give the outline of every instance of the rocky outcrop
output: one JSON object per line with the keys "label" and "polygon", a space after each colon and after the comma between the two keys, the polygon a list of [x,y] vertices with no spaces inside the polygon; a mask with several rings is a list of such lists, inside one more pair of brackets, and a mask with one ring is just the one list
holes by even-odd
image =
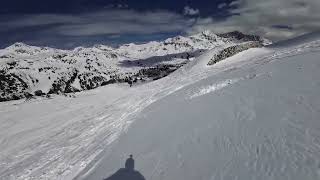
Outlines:
{"label": "rocky outcrop", "polygon": [[79,92],[80,90],[72,86],[73,83],[78,76],[78,70],[74,69],[71,73],[68,73],[63,76],[62,76],[53,82],[52,87],[49,91],[48,94],[55,94],[66,93]]}
{"label": "rocky outcrop", "polygon": [[241,52],[249,49],[252,48],[262,47],[262,44],[258,42],[252,42],[248,43],[239,45],[231,46],[221,51],[213,57],[210,60],[207,65],[211,65],[216,64],[216,63],[225,59]]}
{"label": "rocky outcrop", "polygon": [[15,74],[11,73],[6,73],[8,72],[4,70],[0,70],[0,93],[0,102],[2,101],[15,100],[23,98],[27,95],[26,91],[28,88],[28,87],[27,83],[23,81],[20,77]]}
{"label": "rocky outcrop", "polygon": [[165,77],[171,73],[175,71],[184,65],[186,63],[180,63],[182,64],[170,65],[159,65],[155,67],[151,68],[143,69],[141,70],[136,74],[130,77],[132,79],[138,79],[144,81],[157,80],[162,78]]}

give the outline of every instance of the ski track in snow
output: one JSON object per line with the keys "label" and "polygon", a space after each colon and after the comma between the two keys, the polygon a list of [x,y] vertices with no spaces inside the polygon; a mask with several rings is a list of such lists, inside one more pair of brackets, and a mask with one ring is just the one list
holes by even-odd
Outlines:
{"label": "ski track in snow", "polygon": [[251,74],[245,77],[241,78],[228,79],[218,83],[213,84],[208,86],[197,88],[197,90],[194,90],[189,93],[188,94],[187,99],[191,99],[205,95],[220,90],[224,88],[232,85],[235,84],[240,81],[252,79],[258,77],[262,75],[263,74],[257,74],[259,75],[253,74]]}
{"label": "ski track in snow", "polygon": [[[48,100],[35,100],[25,103],[21,101],[0,103],[0,149],[0,179],[71,179],[75,177],[84,169],[94,165],[89,163],[96,161],[98,156],[127,129],[139,112],[154,102],[186,86],[223,71],[231,71],[249,65],[259,65],[264,64],[287,57],[313,51],[319,51],[320,42],[313,42],[293,48],[282,50],[260,50],[255,54],[255,49],[249,50],[211,67],[205,67],[201,61],[207,63],[211,56],[210,52],[199,58],[200,62],[194,61],[167,77],[151,83],[129,89],[123,88],[100,88],[90,92],[80,93],[76,99],[59,97]],[[232,79],[198,89],[189,94],[190,99],[204,95],[244,80],[250,79],[251,75],[238,79]],[[254,153],[258,156],[261,151],[275,153],[274,149],[267,149],[273,147],[273,139],[265,139],[269,144],[263,145],[254,152],[247,152],[250,154]],[[257,161],[247,162],[249,166],[255,171],[271,168],[262,166],[257,158]],[[243,147],[245,151],[246,146],[232,147],[232,143],[226,139],[222,145],[230,149]],[[239,57],[246,56],[246,52],[253,52],[253,58],[247,59]],[[239,119],[243,116],[251,116],[255,114],[242,114],[235,114]],[[320,148],[319,142],[314,138],[314,148]],[[221,169],[221,174],[225,170]]]}
{"label": "ski track in snow", "polygon": [[196,92],[192,92],[192,93],[193,94],[189,95],[189,99],[192,99],[197,97],[202,96],[206,94],[211,93],[226,87],[235,83],[241,80],[239,79],[229,79],[227,80],[226,80],[222,82],[215,84],[210,85],[205,87],[200,87]]}

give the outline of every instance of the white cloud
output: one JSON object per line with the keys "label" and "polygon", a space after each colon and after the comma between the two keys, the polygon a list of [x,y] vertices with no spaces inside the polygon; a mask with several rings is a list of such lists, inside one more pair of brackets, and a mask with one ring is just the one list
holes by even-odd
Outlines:
{"label": "white cloud", "polygon": [[218,9],[221,9],[227,6],[227,4],[226,3],[222,3],[218,5]]}
{"label": "white cloud", "polygon": [[199,9],[195,9],[188,6],[185,6],[184,9],[184,15],[194,16],[199,14],[200,13]]}
{"label": "white cloud", "polygon": [[238,6],[241,2],[241,0],[234,0],[236,1],[232,1],[229,5],[230,6]]}
{"label": "white cloud", "polygon": [[[194,33],[206,29],[210,29],[216,32],[224,32],[228,31],[239,30],[246,33],[262,35],[273,40],[278,40],[285,39],[313,31],[320,30],[320,0],[304,0],[302,1],[294,0],[239,0],[233,2],[232,5],[235,5],[237,8],[230,11],[232,16],[223,21],[219,21],[212,18],[203,19],[199,19],[195,26],[188,32]],[[292,27],[290,28],[277,28],[278,25]]]}

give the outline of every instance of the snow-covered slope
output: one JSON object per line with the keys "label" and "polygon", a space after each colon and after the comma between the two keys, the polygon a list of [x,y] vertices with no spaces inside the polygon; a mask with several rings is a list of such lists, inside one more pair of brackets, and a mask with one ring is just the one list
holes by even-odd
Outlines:
{"label": "snow-covered slope", "polygon": [[100,179],[107,178],[121,168],[128,155],[133,153],[136,163],[136,169],[148,179],[245,179],[319,179],[320,153],[320,135],[319,131],[320,103],[319,95],[320,83],[319,72],[320,40],[315,38],[311,41],[278,48],[256,48],[243,51],[232,57],[224,56],[225,60],[208,67],[207,63],[225,48],[220,47],[214,48],[162,79],[129,88],[122,84],[116,84],[78,93],[74,97],[55,96],[51,99],[39,98],[28,101],[20,100],[0,103],[0,179]]}
{"label": "snow-covered slope", "polygon": [[[276,49],[252,49],[234,56],[209,68],[196,64],[187,71],[192,72],[195,67],[201,74],[193,74],[188,77],[198,81],[182,88],[150,105],[137,115],[132,126],[99,157],[98,163],[81,176],[91,180],[106,178],[124,166],[125,159],[131,154],[135,156],[136,169],[148,179],[177,180],[212,179],[216,180],[233,179],[243,180],[254,179],[264,180],[269,179],[311,180],[320,179],[320,82],[320,40],[314,39],[304,44],[290,44],[290,48]],[[208,56],[203,56],[199,61],[208,61]],[[179,81],[187,85],[188,79]],[[162,81],[171,81],[167,79]]]}
{"label": "snow-covered slope", "polygon": [[97,45],[91,48],[78,47],[71,51],[55,49],[46,47],[37,47],[31,46],[21,43],[17,43],[7,48],[0,51],[0,101],[19,99],[25,97],[29,98],[35,94],[52,94],[76,92],[91,89],[118,82],[126,82],[130,84],[140,81],[144,81],[162,78],[203,53],[208,49],[226,48],[230,46],[249,45],[254,42],[253,48],[257,45],[264,45],[267,41],[263,38],[241,34],[243,36],[234,36],[233,34],[224,37],[206,31],[190,37],[184,37],[180,36],[168,39],[162,42],[151,42],[139,45],[133,44],[129,44],[114,48],[102,45]]}

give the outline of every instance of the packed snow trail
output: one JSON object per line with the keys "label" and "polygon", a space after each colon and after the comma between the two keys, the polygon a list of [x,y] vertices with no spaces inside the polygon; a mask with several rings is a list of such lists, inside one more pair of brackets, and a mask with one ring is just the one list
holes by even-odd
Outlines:
{"label": "packed snow trail", "polygon": [[[121,168],[127,156],[132,153],[135,157],[136,169],[149,180],[193,180],[197,179],[209,180],[236,179],[240,180],[257,179],[266,179],[311,180],[320,179],[320,93],[320,60],[320,41],[305,44],[288,49],[278,49],[266,55],[259,50],[250,50],[234,57],[228,59],[224,62],[217,64],[216,68],[221,67],[233,61],[233,68],[211,75],[214,70],[209,73],[201,71],[208,76],[197,82],[197,77],[191,85],[182,88],[145,108],[136,118],[126,133],[122,134],[110,147],[105,150],[104,155],[96,165],[77,178],[91,180],[107,178]],[[241,61],[242,55],[248,55],[247,59],[247,61]],[[240,61],[242,65],[236,63],[232,60]]]}
{"label": "packed snow trail", "polygon": [[[153,169],[151,176],[149,169],[141,170],[148,179],[160,177],[156,173],[165,174],[170,180],[171,176],[166,175],[166,159],[159,158],[160,156],[177,152],[166,149],[157,156],[157,152],[152,149],[144,149],[157,135],[141,133],[140,139],[136,151],[129,149],[119,149],[118,155],[113,149],[121,148],[121,144],[132,145],[126,143],[126,132],[133,122],[133,127],[129,129],[128,134],[135,132],[134,128],[148,130],[148,125],[144,126],[140,117],[148,114],[148,110],[154,106],[148,106],[153,103],[161,103],[163,98],[178,91],[177,94],[181,94],[179,101],[192,102],[209,95],[221,92],[228,88],[252,80],[270,76],[270,73],[242,74],[232,77],[232,73],[240,71],[245,67],[245,72],[254,71],[273,61],[281,61],[287,57],[319,50],[320,42],[313,42],[291,48],[277,50],[264,48],[248,50],[215,65],[211,67],[207,67],[208,60],[220,49],[218,48],[205,54],[167,77],[154,82],[130,88],[116,85],[109,86],[77,94],[76,98],[58,97],[49,100],[37,99],[29,102],[19,101],[0,103],[0,149],[0,179],[61,179],[86,178],[85,174],[91,174],[87,178],[104,178],[112,173],[120,167],[120,163],[129,151],[137,155],[150,152],[145,162],[149,162],[148,157],[156,157],[158,166],[150,165]],[[199,91],[199,87],[210,87],[230,79],[231,79],[240,78],[238,82],[225,85],[221,88],[209,91],[190,99],[190,94]],[[167,126],[166,121],[181,123],[181,120],[165,119],[163,126],[159,126],[159,131],[167,132],[160,127]],[[243,109],[244,115],[240,114],[239,116],[254,116],[254,111]],[[201,80],[210,80],[209,84],[193,84]],[[172,148],[169,140],[167,146],[164,141],[158,144]],[[221,138],[221,143],[236,145]],[[137,167],[140,169],[141,157],[137,159]],[[180,134],[187,136],[191,131]],[[312,113],[313,117],[320,117],[316,114]],[[316,133],[313,141],[317,142]],[[223,102],[218,103],[225,108]],[[110,158],[116,161],[109,162]],[[176,110],[174,105],[171,110]],[[147,106],[148,109],[141,113]],[[171,116],[177,114],[172,112]],[[169,134],[172,129],[168,129]],[[154,144],[154,148],[159,147]],[[214,77],[219,79],[210,79]],[[118,139],[121,134],[124,135]]]}

